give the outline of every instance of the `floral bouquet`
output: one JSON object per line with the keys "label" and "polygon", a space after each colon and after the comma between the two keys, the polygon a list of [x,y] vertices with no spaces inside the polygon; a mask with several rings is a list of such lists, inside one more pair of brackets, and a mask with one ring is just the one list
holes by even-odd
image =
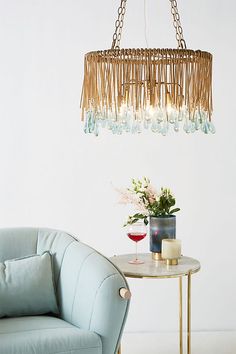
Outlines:
{"label": "floral bouquet", "polygon": [[151,184],[149,179],[145,176],[142,180],[138,180],[132,179],[132,183],[131,187],[124,190],[118,190],[121,196],[120,203],[125,204],[132,204],[137,212],[133,215],[129,216],[128,219],[124,225],[125,226],[135,223],[139,220],[143,220],[146,225],[148,224],[148,216],[163,217],[171,215],[179,211],[179,208],[173,208],[175,205],[175,199],[169,188],[162,188],[158,193],[156,190]]}

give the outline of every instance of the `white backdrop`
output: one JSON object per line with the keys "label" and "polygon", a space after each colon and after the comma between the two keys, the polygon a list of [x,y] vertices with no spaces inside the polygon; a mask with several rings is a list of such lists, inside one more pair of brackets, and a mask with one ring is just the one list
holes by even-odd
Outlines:
{"label": "white backdrop", "polygon": [[[235,133],[236,128],[235,107],[235,42],[236,26],[235,22],[236,2],[232,0],[179,0],[179,8],[188,48],[207,50],[214,54],[214,121],[217,131],[215,135],[201,135],[171,134],[166,137],[153,134],[118,136],[103,132],[98,138],[84,134],[80,120],[79,102],[83,75],[83,55],[88,51],[110,47],[119,0],[39,0],[0,0],[0,216],[0,227],[25,226],[44,226],[67,230],[108,256],[133,251],[134,244],[128,239],[122,227],[123,222],[129,212],[128,208],[117,204],[118,197],[112,186],[127,187],[132,177],[148,176],[157,187],[168,186],[174,191],[180,208],[177,221],[177,237],[182,239],[184,254],[198,258],[202,264],[202,271],[193,277],[193,328],[197,330],[227,330],[236,329],[235,224],[235,183],[236,177],[235,154],[236,150]],[[177,326],[177,281],[134,280],[129,283],[134,294],[126,331],[176,330]],[[148,30],[149,45],[155,47],[176,47],[168,0],[147,0]],[[129,0],[122,43],[124,47],[144,47],[143,0]],[[149,251],[147,239],[140,244],[140,251]]]}

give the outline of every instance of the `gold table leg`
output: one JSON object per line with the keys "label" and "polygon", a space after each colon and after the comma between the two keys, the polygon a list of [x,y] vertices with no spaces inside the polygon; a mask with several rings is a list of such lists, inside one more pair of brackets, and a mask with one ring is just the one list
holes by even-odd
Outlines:
{"label": "gold table leg", "polygon": [[191,354],[191,272],[189,272],[188,277],[187,294],[187,354]]}
{"label": "gold table leg", "polygon": [[183,354],[183,315],[182,298],[182,277],[183,276],[179,277],[179,350],[180,354]]}
{"label": "gold table leg", "polygon": [[[187,354],[191,354],[191,272],[188,273],[187,282],[187,331]],[[183,306],[182,285],[182,276],[180,276],[179,279],[179,350],[180,354],[183,354]],[[121,344],[118,349],[117,354],[121,354]]]}

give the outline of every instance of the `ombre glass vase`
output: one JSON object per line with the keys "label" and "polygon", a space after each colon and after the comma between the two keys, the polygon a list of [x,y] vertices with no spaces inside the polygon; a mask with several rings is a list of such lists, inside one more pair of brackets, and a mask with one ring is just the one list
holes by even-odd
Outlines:
{"label": "ombre glass vase", "polygon": [[174,215],[170,215],[168,216],[158,217],[150,216],[149,222],[150,240],[150,250],[152,254],[153,259],[158,260],[162,259],[161,256],[161,251],[162,240],[165,239],[175,239],[176,237],[176,216]]}

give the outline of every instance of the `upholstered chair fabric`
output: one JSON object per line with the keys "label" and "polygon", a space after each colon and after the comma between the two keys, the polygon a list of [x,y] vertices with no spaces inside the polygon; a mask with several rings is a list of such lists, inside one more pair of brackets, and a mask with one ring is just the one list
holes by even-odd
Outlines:
{"label": "upholstered chair fabric", "polygon": [[128,288],[125,278],[113,264],[106,258],[90,247],[84,244],[65,232],[48,229],[22,228],[14,229],[0,229],[0,262],[10,259],[27,256],[33,254],[41,254],[46,251],[50,251],[53,255],[53,266],[60,314],[59,318],[48,316],[40,316],[0,319],[0,354],[68,354],[116,354],[128,311],[129,301],[122,299],[119,294],[119,289],[123,287]]}

